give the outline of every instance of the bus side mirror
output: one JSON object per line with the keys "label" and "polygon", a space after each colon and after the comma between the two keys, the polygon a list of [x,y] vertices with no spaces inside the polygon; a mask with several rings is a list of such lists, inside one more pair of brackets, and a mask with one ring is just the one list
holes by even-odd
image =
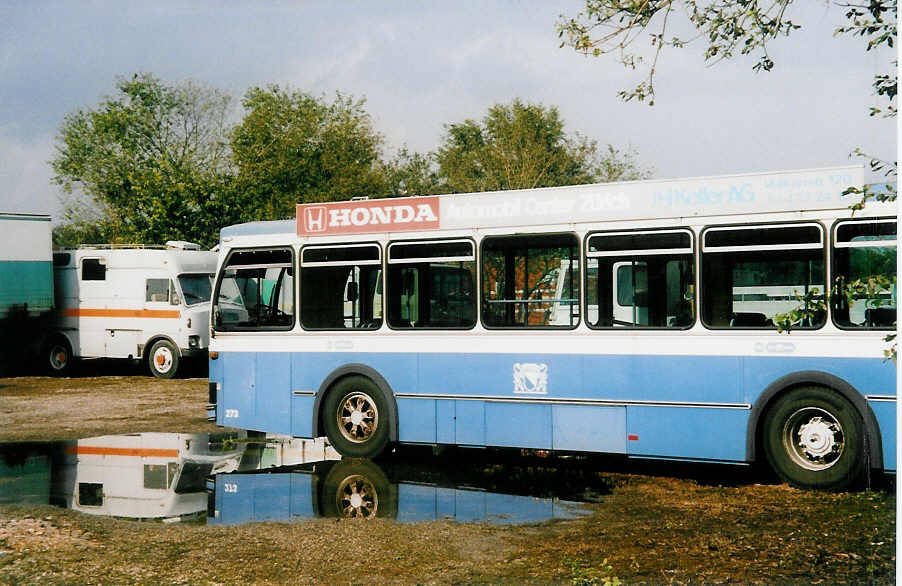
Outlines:
{"label": "bus side mirror", "polygon": [[348,283],[347,288],[347,301],[353,302],[357,301],[358,295],[358,284],[352,281]]}

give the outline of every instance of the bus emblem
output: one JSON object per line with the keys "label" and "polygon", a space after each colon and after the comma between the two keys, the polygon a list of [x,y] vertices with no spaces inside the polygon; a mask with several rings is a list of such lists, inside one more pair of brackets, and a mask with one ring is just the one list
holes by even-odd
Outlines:
{"label": "bus emblem", "polygon": [[513,367],[514,394],[547,394],[547,364],[525,363],[515,363]]}

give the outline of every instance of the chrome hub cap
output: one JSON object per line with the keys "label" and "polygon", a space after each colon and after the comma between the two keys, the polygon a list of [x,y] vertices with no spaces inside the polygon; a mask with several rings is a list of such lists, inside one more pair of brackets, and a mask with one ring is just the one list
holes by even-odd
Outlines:
{"label": "chrome hub cap", "polygon": [[339,429],[345,439],[355,443],[363,443],[370,439],[377,430],[379,415],[375,404],[367,394],[359,392],[353,392],[344,398],[340,404],[337,414],[337,421]]}
{"label": "chrome hub cap", "polygon": [[833,466],[840,457],[844,448],[844,435],[841,425],[833,415],[824,409],[808,407],[797,411],[788,419],[783,432],[783,445],[794,462],[805,469],[815,471],[824,470]]}

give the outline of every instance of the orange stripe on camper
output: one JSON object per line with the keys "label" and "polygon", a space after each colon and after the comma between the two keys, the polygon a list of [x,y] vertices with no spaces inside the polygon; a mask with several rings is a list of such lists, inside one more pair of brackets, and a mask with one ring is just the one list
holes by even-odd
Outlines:
{"label": "orange stripe on camper", "polygon": [[63,310],[64,317],[97,317],[120,318],[179,318],[181,313],[177,310],[165,310],[145,309],[141,310],[133,309],[99,309],[77,308],[67,308]]}
{"label": "orange stripe on camper", "polygon": [[79,455],[129,456],[169,458],[177,458],[179,454],[179,450],[175,449],[132,448],[126,448],[95,446],[78,446],[67,448],[67,453]]}

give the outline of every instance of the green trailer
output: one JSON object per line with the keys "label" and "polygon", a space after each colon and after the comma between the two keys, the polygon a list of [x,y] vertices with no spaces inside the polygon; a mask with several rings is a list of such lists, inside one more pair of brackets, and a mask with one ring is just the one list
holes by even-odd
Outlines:
{"label": "green trailer", "polygon": [[7,374],[17,365],[22,365],[29,354],[36,354],[43,340],[47,320],[54,307],[51,224],[49,215],[10,213],[0,213],[0,375]]}

